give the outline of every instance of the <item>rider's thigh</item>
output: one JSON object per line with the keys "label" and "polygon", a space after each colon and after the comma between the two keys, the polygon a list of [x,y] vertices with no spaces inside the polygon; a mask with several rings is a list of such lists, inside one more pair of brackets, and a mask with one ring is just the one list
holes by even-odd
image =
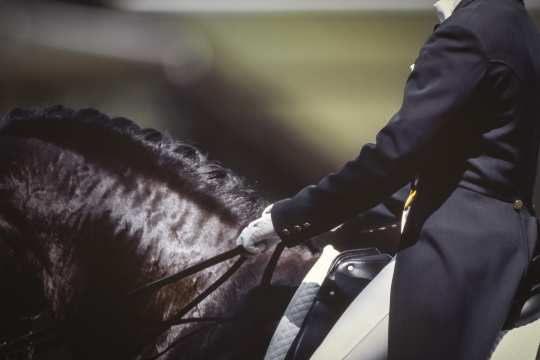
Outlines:
{"label": "rider's thigh", "polygon": [[365,360],[383,360],[387,358],[388,336],[388,317],[390,306],[390,293],[395,261],[393,259],[368,285],[355,299],[339,319],[311,358],[311,360],[345,359],[352,360],[360,359]]}

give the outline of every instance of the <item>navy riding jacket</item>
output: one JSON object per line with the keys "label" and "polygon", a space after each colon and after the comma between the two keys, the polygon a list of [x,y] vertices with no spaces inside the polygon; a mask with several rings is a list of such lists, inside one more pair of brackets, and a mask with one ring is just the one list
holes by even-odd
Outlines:
{"label": "navy riding jacket", "polygon": [[487,359],[526,274],[537,242],[538,225],[532,204],[540,131],[540,35],[521,0],[462,0],[452,15],[434,30],[420,51],[413,70],[406,83],[401,108],[377,135],[375,142],[363,146],[357,158],[345,164],[340,170],[305,188],[291,198],[277,202],[271,212],[274,228],[285,243],[291,246],[330,229],[360,213],[372,208],[416,179],[416,194],[402,234],[392,282],[389,323],[388,359],[472,359]]}

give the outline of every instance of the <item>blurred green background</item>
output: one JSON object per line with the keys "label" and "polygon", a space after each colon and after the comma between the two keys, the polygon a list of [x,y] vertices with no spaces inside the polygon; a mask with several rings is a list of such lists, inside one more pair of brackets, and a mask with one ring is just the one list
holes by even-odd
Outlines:
{"label": "blurred green background", "polygon": [[[59,103],[74,107],[95,107],[109,114],[128,117],[143,125],[161,129],[180,139],[195,143],[211,156],[252,181],[263,194],[272,199],[289,195],[307,183],[311,183],[356,155],[363,144],[374,139],[375,134],[399,108],[404,84],[421,46],[430,34],[437,21],[430,4],[415,10],[226,12],[221,11],[137,12],[111,1],[16,1],[0,2],[0,36],[4,49],[0,62],[0,112],[16,107],[31,107]],[[540,20],[540,12],[533,10],[535,19]]]}
{"label": "blurred green background", "polygon": [[211,38],[220,54],[218,68],[223,75],[247,89],[256,86],[275,95],[270,101],[266,109],[281,125],[289,128],[291,133],[319,149],[335,164],[355,155],[361,144],[371,140],[376,130],[383,125],[399,107],[404,83],[420,47],[432,30],[436,17],[430,12],[419,13],[374,13],[326,14],[206,18],[192,22]]}

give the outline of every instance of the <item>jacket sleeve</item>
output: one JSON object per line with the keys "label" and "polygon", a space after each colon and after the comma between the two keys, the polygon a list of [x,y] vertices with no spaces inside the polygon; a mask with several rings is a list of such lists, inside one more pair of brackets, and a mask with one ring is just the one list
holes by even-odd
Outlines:
{"label": "jacket sleeve", "polygon": [[431,146],[462,118],[458,115],[477,91],[486,72],[488,62],[482,44],[476,35],[464,27],[455,25],[441,25],[430,37],[422,48],[406,83],[401,108],[377,134],[375,143],[364,144],[357,158],[348,162],[337,172],[322,178],[318,184],[307,186],[291,198],[274,203],[271,215],[275,229],[286,245],[291,246],[330,229],[359,213],[375,206],[412,180],[423,161],[437,154],[430,153]]}

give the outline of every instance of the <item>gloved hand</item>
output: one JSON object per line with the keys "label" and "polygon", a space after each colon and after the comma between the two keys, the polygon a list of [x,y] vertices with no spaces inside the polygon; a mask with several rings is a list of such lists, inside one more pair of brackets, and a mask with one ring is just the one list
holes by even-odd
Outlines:
{"label": "gloved hand", "polygon": [[273,226],[270,212],[273,205],[270,205],[265,209],[260,217],[249,224],[242,231],[237,239],[237,245],[242,245],[250,254],[258,254],[267,250],[281,240],[275,231]]}

